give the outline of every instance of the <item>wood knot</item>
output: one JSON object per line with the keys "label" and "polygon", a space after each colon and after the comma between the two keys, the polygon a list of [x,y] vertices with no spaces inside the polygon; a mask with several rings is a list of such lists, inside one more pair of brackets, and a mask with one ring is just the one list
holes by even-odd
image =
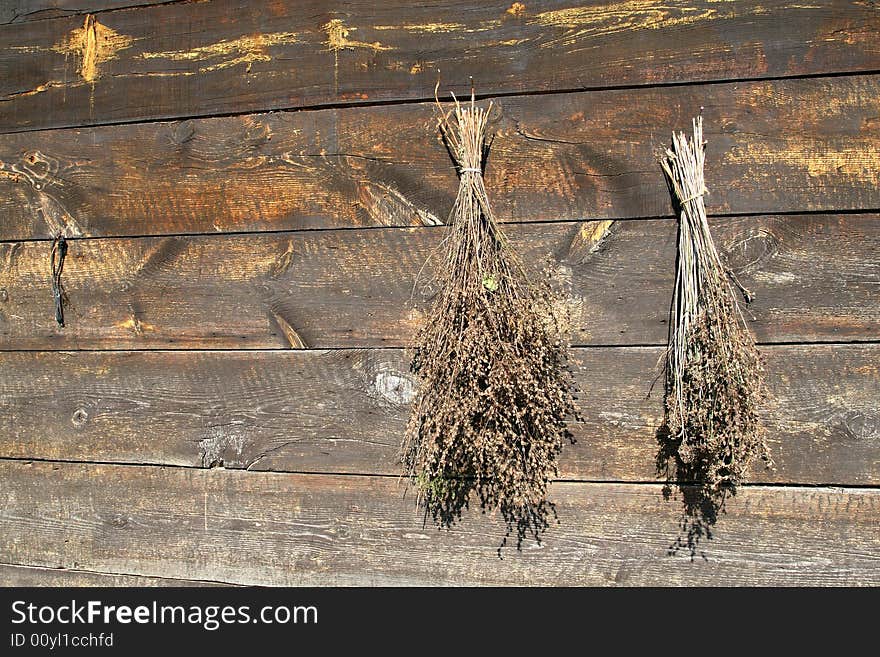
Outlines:
{"label": "wood knot", "polygon": [[736,275],[742,274],[758,268],[760,264],[774,257],[780,247],[780,240],[776,235],[764,229],[759,228],[750,231],[747,235],[740,235],[723,248],[725,258],[729,269]]}
{"label": "wood knot", "polygon": [[241,140],[244,145],[251,148],[257,147],[270,141],[272,135],[271,130],[267,124],[261,121],[250,121],[245,124]]}
{"label": "wood knot", "polygon": [[846,436],[849,440],[857,442],[866,442],[876,440],[880,434],[880,416],[858,409],[847,409],[840,414],[839,428],[844,436]]}
{"label": "wood knot", "polygon": [[417,284],[417,289],[419,294],[423,300],[428,301],[432,300],[436,296],[439,291],[436,286],[433,280],[421,284]]}
{"label": "wood knot", "polygon": [[271,315],[274,320],[276,325],[283,335],[286,340],[288,347],[292,349],[308,349],[308,345],[303,338],[285,318],[275,311],[270,310]]}
{"label": "wood knot", "polygon": [[104,522],[108,525],[114,528],[118,529],[122,529],[128,526],[130,519],[123,515],[118,513],[114,513],[104,518]]}
{"label": "wood knot", "polygon": [[10,169],[20,174],[37,190],[41,190],[48,185],[53,184],[60,169],[60,163],[57,158],[45,154],[37,150],[25,152],[19,161],[17,166],[13,165]]}
{"label": "wood knot", "polygon": [[396,370],[388,369],[382,369],[376,375],[374,383],[375,390],[386,400],[396,405],[405,405],[411,403],[415,395],[415,385],[413,380],[408,376]]}
{"label": "wood knot", "polygon": [[269,269],[269,275],[272,277],[277,277],[285,273],[290,267],[292,263],[294,255],[294,248],[293,239],[288,242],[287,248],[283,253],[271,262]]}
{"label": "wood knot", "polygon": [[84,408],[79,408],[74,411],[71,420],[72,424],[76,427],[79,428],[83,426],[87,423],[89,416],[88,412]]}
{"label": "wood knot", "polygon": [[202,467],[209,468],[225,468],[227,464],[235,466],[241,465],[245,441],[244,427],[246,418],[230,418],[227,425],[220,425],[210,428],[207,436],[199,440],[199,453]]}
{"label": "wood knot", "polygon": [[170,136],[171,142],[176,145],[180,146],[190,141],[194,137],[196,130],[194,123],[190,120],[186,120],[175,123],[171,129]]}

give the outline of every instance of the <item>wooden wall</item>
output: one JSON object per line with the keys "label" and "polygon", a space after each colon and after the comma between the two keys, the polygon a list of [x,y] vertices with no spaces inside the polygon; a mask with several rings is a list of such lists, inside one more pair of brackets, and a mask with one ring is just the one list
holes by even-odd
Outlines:
{"label": "wooden wall", "polygon": [[[810,2],[682,0],[463,2],[220,0],[205,2],[14,0],[0,8],[0,393],[0,584],[651,584],[880,584],[880,10],[865,0]],[[450,532],[427,525],[401,480],[395,455],[415,385],[402,351],[436,292],[415,277],[439,239],[458,184],[455,171],[438,137],[431,102],[439,68],[445,88],[466,94],[472,74],[481,95],[494,98],[494,143],[486,175],[494,206],[514,241],[534,262],[548,256],[569,294],[583,423],[572,427],[579,441],[563,453],[561,480],[551,488],[559,519],[542,542],[496,554],[504,526],[474,509]],[[665,338],[674,264],[675,226],[655,152],[702,107],[707,127],[709,207],[718,244],[739,277],[756,295],[750,319],[765,356],[774,400],[764,412],[777,470],[756,469],[692,557],[668,550],[680,536],[681,500],[664,500],[654,464],[663,395],[651,390]],[[60,229],[73,236],[63,274],[69,305],[64,329],[54,324],[50,270],[51,237]]]}

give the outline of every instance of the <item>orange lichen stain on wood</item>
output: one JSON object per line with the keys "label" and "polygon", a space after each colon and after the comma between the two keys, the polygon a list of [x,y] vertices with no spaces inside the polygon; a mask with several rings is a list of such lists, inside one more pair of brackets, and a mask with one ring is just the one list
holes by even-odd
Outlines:
{"label": "orange lichen stain on wood", "polygon": [[614,221],[612,220],[599,220],[584,223],[572,240],[569,246],[567,260],[575,264],[582,264],[590,254],[594,253],[599,250],[603,243],[609,235]]}
{"label": "orange lichen stain on wood", "polygon": [[329,51],[337,53],[342,50],[353,50],[357,48],[362,48],[369,49],[375,52],[392,50],[393,48],[376,41],[371,43],[357,40],[350,38],[352,32],[356,31],[356,28],[346,26],[342,20],[338,19],[332,19],[321,27],[327,36],[325,43]]}
{"label": "orange lichen stain on wood", "polygon": [[849,146],[842,148],[818,149],[807,154],[806,162],[808,174],[812,177],[829,176],[841,174],[851,176],[862,182],[875,184],[880,183],[880,149],[877,145],[865,144],[860,147]]}
{"label": "orange lichen stain on wood", "polygon": [[354,50],[358,48],[363,48],[371,50],[375,53],[381,51],[386,51],[394,49],[377,41],[371,43],[350,39],[351,33],[357,29],[346,26],[341,19],[332,19],[322,26],[327,38],[324,43],[329,51],[334,54],[334,93],[338,94],[339,86],[338,80],[339,60],[339,53],[344,50]]}
{"label": "orange lichen stain on wood", "polygon": [[100,65],[116,57],[119,51],[130,47],[134,41],[132,37],[121,34],[102,24],[93,15],[86,15],[82,28],[75,29],[60,42],[53,47],[55,51],[67,55],[72,54],[80,58],[80,65],[79,72],[84,81],[94,83],[100,76]]}
{"label": "orange lichen stain on wood", "polygon": [[865,140],[857,140],[853,143],[845,145],[836,145],[819,141],[812,143],[799,139],[791,139],[788,144],[770,144],[752,143],[735,146],[724,156],[723,161],[730,164],[753,165],[775,177],[779,174],[771,165],[778,164],[805,171],[810,178],[817,178],[827,176],[840,178],[841,176],[854,179],[858,184],[880,184],[880,144]]}
{"label": "orange lichen stain on wood", "polygon": [[[562,44],[569,44],[580,38],[612,34],[629,31],[682,27],[719,18],[719,11],[713,8],[707,9],[695,7],[691,3],[677,2],[658,2],[654,0],[629,0],[609,5],[574,7],[543,12],[528,18],[529,23],[565,29],[567,33],[562,40]],[[554,47],[555,42],[547,42],[541,47]]]}
{"label": "orange lichen stain on wood", "polygon": [[[272,57],[267,51],[268,47],[296,44],[300,40],[296,32],[277,32],[265,34],[255,34],[224,40],[190,49],[141,53],[140,58],[145,59],[163,59],[175,61],[211,62],[199,67],[198,73],[212,72],[244,64],[249,68],[254,62],[271,61]],[[192,74],[191,70],[179,74]]]}
{"label": "orange lichen stain on wood", "polygon": [[137,335],[141,335],[147,331],[154,331],[156,327],[150,323],[143,322],[133,315],[131,317],[123,321],[115,323],[114,326],[119,329],[132,331]]}
{"label": "orange lichen stain on wood", "polygon": [[372,29],[394,31],[399,30],[413,33],[432,34],[473,33],[488,31],[501,25],[501,20],[487,20],[470,24],[450,22],[443,23],[439,22],[395,25],[375,25]]}
{"label": "orange lichen stain on wood", "polygon": [[448,23],[435,22],[431,23],[396,25],[375,25],[373,29],[382,31],[401,30],[409,32],[428,33],[448,33],[462,31],[471,31],[466,24],[460,23]]}
{"label": "orange lichen stain on wood", "polygon": [[590,245],[590,251],[593,252],[607,236],[614,222],[613,220],[603,220],[599,221],[588,222],[584,224],[579,232],[582,243]]}
{"label": "orange lichen stain on wood", "polygon": [[525,5],[519,2],[515,2],[506,10],[506,14],[516,17],[521,17],[525,13],[526,9]]}

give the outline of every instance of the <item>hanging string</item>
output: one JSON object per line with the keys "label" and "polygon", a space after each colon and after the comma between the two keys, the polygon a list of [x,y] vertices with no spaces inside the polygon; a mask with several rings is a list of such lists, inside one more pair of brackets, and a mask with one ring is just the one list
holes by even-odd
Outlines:
{"label": "hanging string", "polygon": [[64,263],[67,252],[67,241],[63,233],[59,233],[52,243],[51,254],[52,290],[53,295],[55,312],[55,320],[59,326],[64,327],[64,304],[67,298],[62,281],[62,275]]}

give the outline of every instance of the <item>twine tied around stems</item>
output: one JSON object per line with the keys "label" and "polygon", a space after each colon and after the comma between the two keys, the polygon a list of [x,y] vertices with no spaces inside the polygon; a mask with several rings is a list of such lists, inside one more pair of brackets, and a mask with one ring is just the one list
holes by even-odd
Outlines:
{"label": "twine tied around stems", "polygon": [[681,201],[680,200],[680,205],[684,205],[689,202],[693,201],[705,195],[709,194],[709,190],[703,185],[702,191],[694,194]]}

